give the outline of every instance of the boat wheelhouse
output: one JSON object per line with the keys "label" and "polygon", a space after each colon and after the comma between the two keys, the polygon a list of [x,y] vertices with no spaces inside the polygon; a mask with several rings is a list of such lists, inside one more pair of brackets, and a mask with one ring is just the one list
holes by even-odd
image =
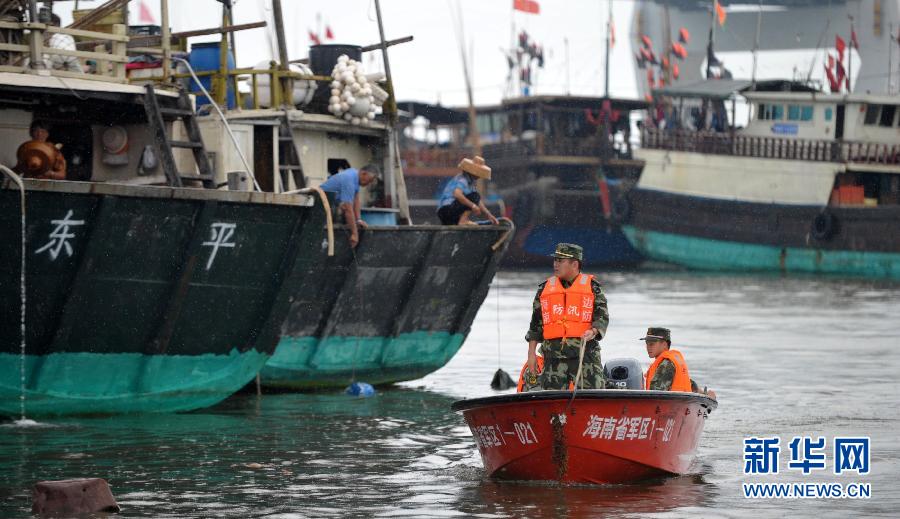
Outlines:
{"label": "boat wheelhouse", "polygon": [[[632,244],[649,257],[698,269],[791,271],[840,274],[895,279],[900,277],[900,104],[900,97],[857,94],[825,94],[807,86],[785,81],[712,80],[656,90],[658,108],[642,129],[641,148],[634,153],[647,163],[636,188],[627,195],[630,205],[624,229]],[[749,121],[744,125],[734,119],[738,100],[747,107]]]}

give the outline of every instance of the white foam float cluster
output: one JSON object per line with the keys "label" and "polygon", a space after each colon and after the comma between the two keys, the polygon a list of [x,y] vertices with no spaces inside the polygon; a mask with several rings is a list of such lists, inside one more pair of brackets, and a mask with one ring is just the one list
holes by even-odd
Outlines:
{"label": "white foam float cluster", "polygon": [[362,64],[346,55],[340,55],[332,73],[334,80],[331,84],[331,93],[328,110],[334,115],[343,119],[354,125],[365,125],[375,119],[376,108],[384,101],[379,94],[383,91],[367,78],[362,68]]}

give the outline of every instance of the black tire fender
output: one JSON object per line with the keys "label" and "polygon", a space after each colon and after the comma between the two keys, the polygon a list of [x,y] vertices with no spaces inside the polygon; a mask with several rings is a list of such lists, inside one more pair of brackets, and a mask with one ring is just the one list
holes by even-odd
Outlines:
{"label": "black tire fender", "polygon": [[824,209],[823,211],[816,215],[812,222],[810,232],[811,236],[817,240],[823,241],[827,240],[833,236],[835,229],[835,218],[833,213]]}

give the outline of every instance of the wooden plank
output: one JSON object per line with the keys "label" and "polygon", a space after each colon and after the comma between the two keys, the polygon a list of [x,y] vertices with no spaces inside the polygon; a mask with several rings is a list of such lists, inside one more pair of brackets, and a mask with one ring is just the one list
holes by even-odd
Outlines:
{"label": "wooden plank", "polygon": [[127,79],[95,74],[91,74],[57,70],[53,70],[51,76],[75,79],[81,79],[94,81],[98,81],[120,83],[127,83]]}
{"label": "wooden plank", "polygon": [[73,56],[79,58],[85,59],[100,60],[115,62],[127,63],[128,57],[124,55],[118,55],[101,52],[74,51],[49,47],[44,47],[44,54],[53,55]]}
{"label": "wooden plank", "polygon": [[45,32],[66,34],[79,37],[94,38],[101,41],[123,42],[127,43],[131,38],[125,34],[108,33],[102,32],[67,28],[52,26],[47,26]]}
{"label": "wooden plank", "polygon": [[9,51],[27,53],[30,49],[29,45],[6,43],[0,43],[0,51]]}

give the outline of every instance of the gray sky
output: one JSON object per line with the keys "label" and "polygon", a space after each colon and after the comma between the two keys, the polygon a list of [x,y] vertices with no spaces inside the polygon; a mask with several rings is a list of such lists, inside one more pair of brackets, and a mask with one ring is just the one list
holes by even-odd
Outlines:
{"label": "gray sky", "polygon": [[[545,68],[538,72],[535,93],[566,93],[567,79],[564,38],[569,40],[569,92],[579,95],[603,95],[604,46],[607,8],[606,0],[539,0],[541,14],[512,13],[512,0],[381,0],[386,35],[389,39],[413,35],[413,42],[392,47],[389,54],[398,99],[404,100],[439,101],[447,105],[463,105],[466,101],[460,54],[451,16],[458,1],[462,11],[467,44],[472,44],[474,97],[478,104],[498,103],[503,97],[507,68],[501,49],[510,47],[513,20],[518,31],[524,27],[545,50]],[[283,0],[291,59],[307,57],[309,44],[308,31],[329,25],[334,33],[335,43],[370,44],[379,41],[373,0]],[[617,42],[611,54],[610,90],[615,97],[636,97],[629,26],[633,4],[627,0],[613,1]],[[221,21],[221,4],[213,0],[170,0],[171,26],[176,31],[214,27]],[[237,66],[250,66],[271,58],[271,47],[266,28],[240,32],[237,41]],[[235,0],[235,23],[247,23],[266,19],[271,0]],[[54,8],[66,25],[71,19],[72,2],[59,2]],[[367,70],[382,70],[381,59],[377,52],[363,56]],[[159,20],[158,0],[143,0],[155,16]],[[131,0],[132,23],[137,23],[138,0]],[[98,6],[104,2],[81,0],[80,8]],[[193,38],[191,42],[201,42],[205,38]]]}

